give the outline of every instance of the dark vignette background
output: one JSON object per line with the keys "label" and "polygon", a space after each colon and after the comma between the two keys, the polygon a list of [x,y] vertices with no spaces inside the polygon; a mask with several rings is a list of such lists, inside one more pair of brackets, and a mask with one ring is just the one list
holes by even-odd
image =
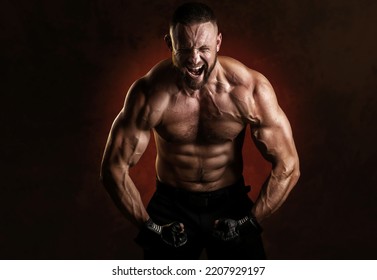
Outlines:
{"label": "dark vignette background", "polygon": [[[184,1],[66,0],[46,1],[17,1],[3,0],[0,5],[1,121],[0,259],[139,259],[141,252],[132,241],[137,231],[117,211],[99,182],[99,169],[102,153],[111,124],[122,105],[126,91],[133,81],[144,74],[156,63],[169,55],[162,39],[167,29],[168,19],[175,7]],[[377,2],[367,0],[325,0],[219,1],[205,1],[213,7],[218,16],[223,37],[222,55],[229,55],[266,75],[274,86],[280,103],[291,121],[301,161],[302,177],[284,206],[272,217],[263,223],[266,249],[270,259],[377,259],[376,148],[377,31]],[[154,188],[153,141],[133,174],[146,203]],[[268,167],[248,141],[245,148],[248,159],[245,174],[248,183],[254,186],[253,198],[268,171]]]}

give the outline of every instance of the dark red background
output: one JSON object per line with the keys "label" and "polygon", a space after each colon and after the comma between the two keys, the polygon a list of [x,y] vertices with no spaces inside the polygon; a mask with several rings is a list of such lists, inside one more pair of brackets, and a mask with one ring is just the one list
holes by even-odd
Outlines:
{"label": "dark red background", "polygon": [[[133,81],[147,72],[155,63],[169,56],[163,41],[169,17],[176,6],[184,1],[123,1],[119,0],[69,1],[5,1],[0,4],[1,106],[0,259],[138,259],[142,254],[133,241],[136,231],[118,212],[99,182],[100,161],[111,124],[122,105],[126,91]],[[218,16],[223,37],[222,55],[229,55],[266,75],[275,88],[280,104],[290,119],[301,161],[302,177],[284,206],[273,216],[263,223],[266,250],[270,259],[377,259],[377,204],[376,147],[377,65],[376,2],[367,0],[333,1],[286,0],[264,1],[229,1],[204,1],[213,7]],[[149,199],[154,187],[154,141],[133,172],[133,178],[140,188],[145,202]],[[255,187],[253,197],[267,174],[269,165],[263,161],[248,140],[245,149],[246,168],[245,175],[247,182]]]}

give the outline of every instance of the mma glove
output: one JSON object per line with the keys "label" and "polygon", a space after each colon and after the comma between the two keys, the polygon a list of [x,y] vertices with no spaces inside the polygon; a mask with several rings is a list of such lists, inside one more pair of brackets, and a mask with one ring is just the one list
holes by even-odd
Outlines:
{"label": "mma glove", "polygon": [[184,229],[182,224],[178,222],[173,222],[169,224],[165,225],[162,226],[155,223],[149,218],[146,222],[145,224],[146,228],[159,235],[163,241],[167,244],[176,248],[179,247],[183,246],[187,241],[187,235],[185,231],[184,233]]}
{"label": "mma glove", "polygon": [[240,237],[240,232],[244,230],[248,230],[248,229],[257,234],[261,233],[262,229],[261,227],[253,216],[246,216],[240,220],[228,219],[220,219],[216,222],[215,227],[213,231],[213,236],[218,239],[222,241],[236,241]]}

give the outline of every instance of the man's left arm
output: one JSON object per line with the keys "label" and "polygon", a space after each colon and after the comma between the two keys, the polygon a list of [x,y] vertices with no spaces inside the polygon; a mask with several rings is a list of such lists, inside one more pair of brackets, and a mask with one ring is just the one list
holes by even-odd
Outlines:
{"label": "man's left arm", "polygon": [[272,165],[271,173],[264,184],[252,210],[252,214],[259,222],[272,214],[282,205],[297,182],[300,175],[299,166],[299,160],[294,141],[290,124],[286,116],[278,104],[274,91],[267,79],[262,76],[256,84],[252,94],[252,98],[253,102],[252,109],[253,120],[251,126],[252,138],[257,147],[262,154]]}

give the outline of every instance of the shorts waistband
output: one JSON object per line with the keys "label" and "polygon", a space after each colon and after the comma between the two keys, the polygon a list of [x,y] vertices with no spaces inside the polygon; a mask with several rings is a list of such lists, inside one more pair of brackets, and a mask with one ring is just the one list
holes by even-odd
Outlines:
{"label": "shorts waistband", "polygon": [[174,187],[156,180],[157,192],[161,193],[179,202],[185,203],[197,208],[205,208],[218,205],[225,202],[227,199],[237,195],[245,194],[249,192],[251,188],[250,186],[245,186],[244,179],[242,176],[237,182],[231,185],[214,191],[198,192],[189,191],[182,189],[178,187]]}

